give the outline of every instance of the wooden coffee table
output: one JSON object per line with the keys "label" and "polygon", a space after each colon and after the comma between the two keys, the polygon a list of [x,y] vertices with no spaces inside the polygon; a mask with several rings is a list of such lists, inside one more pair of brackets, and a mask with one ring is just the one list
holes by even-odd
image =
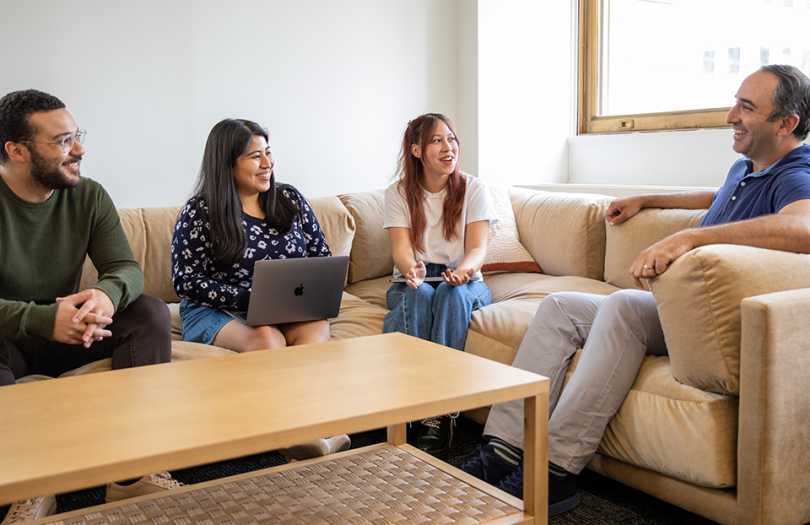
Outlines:
{"label": "wooden coffee table", "polygon": [[[155,471],[179,469],[281,448],[327,436],[388,427],[388,443],[311,461],[276,468],[284,472],[319,464],[320,469],[358,453],[383,455],[398,465],[407,458],[448,471],[450,480],[456,480],[517,507],[521,502],[405,444],[406,422],[521,398],[525,398],[524,502],[522,512],[498,523],[547,523],[547,378],[400,334],[387,334],[276,350],[225,356],[64,378],[0,388],[0,404],[3,408],[3,426],[0,438],[0,505],[41,494],[65,492],[101,485],[113,480],[135,478]],[[184,495],[196,488],[223,482],[219,481],[179,489]],[[68,515],[52,515],[51,521]]]}

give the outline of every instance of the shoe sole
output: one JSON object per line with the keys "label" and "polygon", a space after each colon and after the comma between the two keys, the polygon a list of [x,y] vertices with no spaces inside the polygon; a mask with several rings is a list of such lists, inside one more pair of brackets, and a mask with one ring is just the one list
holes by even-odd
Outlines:
{"label": "shoe sole", "polygon": [[575,508],[579,503],[579,497],[578,492],[572,496],[564,500],[558,502],[548,507],[548,515],[549,517],[569,511]]}
{"label": "shoe sole", "polygon": [[417,449],[438,459],[445,459],[448,454],[450,450],[450,443],[445,447],[436,451],[431,451],[416,447]]}
{"label": "shoe sole", "polygon": [[[318,457],[322,457],[349,449],[351,445],[351,439],[345,434],[294,446],[281,451],[288,463],[295,461],[301,461]],[[321,440],[326,444],[326,450],[318,445]]]}

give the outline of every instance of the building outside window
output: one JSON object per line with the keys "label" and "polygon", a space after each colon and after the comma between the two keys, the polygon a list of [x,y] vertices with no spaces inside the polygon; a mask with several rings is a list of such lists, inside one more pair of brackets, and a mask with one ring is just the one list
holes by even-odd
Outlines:
{"label": "building outside window", "polygon": [[766,65],[770,63],[770,48],[766,46],[761,46],[760,49],[760,65]]}
{"label": "building outside window", "polygon": [[732,48],[729,48],[728,53],[729,60],[728,67],[728,71],[730,75],[738,75],[740,72],[740,47],[736,47]]}
{"label": "building outside window", "polygon": [[704,74],[714,74],[714,51],[705,51],[704,54]]}
{"label": "building outside window", "polygon": [[795,65],[807,74],[810,70],[810,0],[580,0],[580,30],[585,52],[580,55],[580,133],[596,133],[725,127],[725,115],[743,78],[763,65],[780,63]]}

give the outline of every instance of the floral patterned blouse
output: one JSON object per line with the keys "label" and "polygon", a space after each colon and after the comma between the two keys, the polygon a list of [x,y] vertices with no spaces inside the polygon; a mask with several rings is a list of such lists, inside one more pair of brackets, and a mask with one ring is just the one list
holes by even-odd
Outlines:
{"label": "floral patterned blouse", "polygon": [[175,227],[171,248],[173,286],[179,297],[210,308],[246,310],[250,296],[254,264],[257,260],[303,257],[330,256],[330,251],[319,224],[306,199],[291,185],[283,185],[282,194],[291,200],[300,210],[290,231],[284,234],[269,226],[265,221],[243,213],[242,222],[247,238],[247,245],[243,258],[235,264],[219,266],[213,261],[210,227],[208,221],[208,210],[203,198],[197,197],[190,199],[181,212]]}

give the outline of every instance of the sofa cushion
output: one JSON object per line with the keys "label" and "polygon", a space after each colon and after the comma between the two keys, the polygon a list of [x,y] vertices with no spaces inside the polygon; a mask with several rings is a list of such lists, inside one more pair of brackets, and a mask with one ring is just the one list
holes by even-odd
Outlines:
{"label": "sofa cushion", "polygon": [[[223,355],[233,354],[233,351],[211,345],[180,341],[172,341],[171,362],[190,360]],[[67,377],[111,370],[111,359],[107,358],[101,360],[95,361],[69,371],[58,377]]]}
{"label": "sofa cushion", "polygon": [[489,286],[493,299],[492,304],[473,312],[471,319],[465,351],[506,364],[511,364],[525,334],[536,312],[541,300],[551,293],[562,291],[574,291],[607,295],[619,289],[603,282],[581,277],[557,277],[533,273],[501,273],[484,276],[484,282]]}
{"label": "sofa cushion", "polygon": [[[123,230],[128,239],[136,261],[140,264],[144,274],[144,294],[160,299],[168,303],[180,302],[174,291],[171,280],[171,238],[181,207],[177,206],[123,209],[118,210]],[[84,265],[80,289],[85,289],[98,281],[98,274],[88,257]]]}
{"label": "sofa cushion", "polygon": [[674,233],[681,230],[698,226],[707,210],[655,209],[643,209],[636,216],[621,224],[612,227],[606,226],[606,247],[604,265],[604,276],[606,282],[622,288],[635,288],[634,282],[629,273],[629,268],[641,252],[653,244]]}
{"label": "sofa cushion", "polygon": [[670,265],[667,271],[650,282],[656,301],[672,365],[672,373],[679,381],[708,391],[735,394],[739,394],[741,327],[741,303],[744,298],[773,292],[810,287],[810,256],[736,245],[712,245],[698,248],[680,257]]}
{"label": "sofa cushion", "polygon": [[346,287],[345,291],[350,294],[380,308],[387,309],[387,305],[386,294],[391,285],[390,280],[390,274],[383,277],[370,279],[351,284]]}
{"label": "sofa cushion", "polygon": [[394,265],[392,251],[392,245],[387,231],[383,228],[384,220],[384,190],[373,191],[339,195],[338,197],[354,218],[356,227],[356,232],[352,245],[348,274],[348,282],[355,283],[364,280],[392,274]]}
{"label": "sofa cushion", "polygon": [[584,277],[602,280],[604,272],[605,242],[605,230],[604,213],[613,198],[601,195],[546,192],[524,189],[512,188],[510,192],[521,242],[546,274],[560,276],[564,275]]}
{"label": "sofa cushion", "polygon": [[[705,487],[722,488],[735,486],[737,479],[738,397],[706,392],[680,383],[672,376],[669,357],[647,356],[643,361],[638,377],[619,410],[606,429],[598,449],[600,453],[624,462]],[[577,363],[572,363],[570,370],[575,369]]]}
{"label": "sofa cushion", "polygon": [[331,340],[344,339],[373,335],[378,335],[382,333],[383,323],[387,310],[378,306],[373,305],[344,291],[338,318],[330,319]]}
{"label": "sofa cushion", "polygon": [[529,253],[520,242],[508,186],[487,184],[498,219],[498,221],[490,230],[485,261],[481,268],[482,272],[507,271],[530,272],[541,272],[540,268]]}
{"label": "sofa cushion", "polygon": [[179,310],[180,303],[170,303],[168,305],[171,317],[172,323],[172,341],[182,341],[181,324],[181,320]]}
{"label": "sofa cushion", "polygon": [[355,222],[353,217],[346,208],[336,196],[328,196],[308,199],[310,206],[320,225],[332,254],[336,256],[346,256],[350,255],[353,240],[355,233]]}

